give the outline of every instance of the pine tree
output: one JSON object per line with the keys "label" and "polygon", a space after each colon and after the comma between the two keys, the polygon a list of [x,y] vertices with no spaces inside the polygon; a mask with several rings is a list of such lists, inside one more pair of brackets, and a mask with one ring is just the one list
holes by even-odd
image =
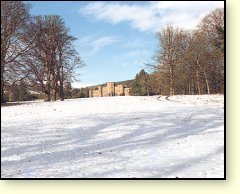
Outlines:
{"label": "pine tree", "polygon": [[148,73],[146,73],[143,69],[139,72],[140,73],[136,75],[133,85],[131,89],[131,94],[137,96],[145,96],[150,94],[148,84],[149,86],[148,82],[149,78],[148,80]]}

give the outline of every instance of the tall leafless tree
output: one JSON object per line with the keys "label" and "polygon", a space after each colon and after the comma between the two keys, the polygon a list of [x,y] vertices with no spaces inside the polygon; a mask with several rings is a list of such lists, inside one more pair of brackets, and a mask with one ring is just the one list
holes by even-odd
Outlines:
{"label": "tall leafless tree", "polygon": [[208,39],[212,44],[213,45],[218,48],[222,50],[221,51],[224,55],[224,9],[222,8],[218,8],[207,15],[202,19],[199,25],[199,27],[204,34],[205,32],[205,34]]}
{"label": "tall leafless tree", "polygon": [[29,26],[32,31],[37,35],[33,45],[29,51],[28,55],[26,58],[26,62],[32,74],[32,81],[41,86],[41,90],[46,96],[45,100],[48,101],[57,99],[57,94],[60,96],[61,100],[64,100],[64,82],[74,78],[76,69],[81,68],[84,64],[80,57],[76,51],[73,46],[74,37],[69,35],[69,30],[66,28],[64,23],[60,16],[52,15],[48,15],[46,16],[38,16],[34,17],[30,26]]}
{"label": "tall leafless tree", "polygon": [[224,24],[224,9],[216,9],[201,20],[197,30],[185,30],[170,26],[163,28],[158,34],[159,46],[159,50],[154,58],[156,63],[155,65],[151,65],[155,71],[154,76],[158,79],[154,79],[161,85],[156,87],[161,88],[160,93],[167,90],[163,88],[169,87],[169,95],[178,94],[207,94],[220,92],[224,92]]}
{"label": "tall leafless tree", "polygon": [[32,42],[27,42],[23,43],[23,39],[25,38],[26,34],[25,30],[27,25],[28,25],[30,16],[29,15],[29,8],[30,8],[29,4],[24,3],[21,1],[1,1],[1,101],[5,100],[4,99],[4,94],[5,86],[7,82],[14,82],[20,80],[24,78],[28,72],[24,65],[21,62],[21,58],[27,51]]}
{"label": "tall leafless tree", "polygon": [[211,12],[203,18],[198,26],[201,31],[206,35],[207,39],[211,45],[220,50],[222,54],[221,57],[222,62],[218,64],[221,72],[221,77],[224,77],[224,65],[225,55],[224,50],[225,34],[224,29],[225,31],[224,8],[218,8]]}
{"label": "tall leafless tree", "polygon": [[[157,69],[161,69],[161,66],[164,66],[164,68],[168,67],[167,71],[169,71],[170,85],[170,95],[174,95],[175,93],[175,70],[176,66],[181,62],[179,61],[182,50],[183,43],[184,33],[183,29],[177,28],[175,28],[171,26],[166,26],[168,27],[163,28],[157,35],[160,45],[160,52],[156,55],[155,59],[157,60],[158,65]],[[167,69],[163,70],[166,71],[166,70]]]}

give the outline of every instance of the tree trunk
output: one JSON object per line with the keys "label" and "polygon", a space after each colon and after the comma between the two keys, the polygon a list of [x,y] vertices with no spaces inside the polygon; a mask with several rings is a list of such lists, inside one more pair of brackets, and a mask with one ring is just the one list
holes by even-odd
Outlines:
{"label": "tree trunk", "polygon": [[47,77],[47,81],[46,86],[47,92],[46,93],[46,97],[45,101],[51,101],[51,84],[50,83],[51,73],[48,68]]}
{"label": "tree trunk", "polygon": [[3,68],[2,66],[1,73],[1,103],[4,103],[5,102],[4,95],[4,79],[3,74],[4,70],[3,72]]}
{"label": "tree trunk", "polygon": [[[4,86],[5,88],[4,77],[5,65],[5,61],[3,57],[4,57],[6,56],[1,56],[1,103],[3,103],[7,100],[3,97],[5,97],[4,94]],[[4,55],[2,52],[1,55]]]}
{"label": "tree trunk", "polygon": [[197,78],[197,82],[198,94],[201,95],[201,91],[199,81],[199,73],[197,69],[196,74]]}
{"label": "tree trunk", "polygon": [[206,84],[207,90],[207,94],[210,94],[210,90],[209,83],[207,77],[207,75],[205,70],[204,68],[204,73]]}
{"label": "tree trunk", "polygon": [[54,101],[58,100],[57,99],[57,89],[55,87],[54,94]]}
{"label": "tree trunk", "polygon": [[205,68],[202,68],[198,60],[196,61],[198,65],[200,68],[201,69],[202,69],[204,74],[206,85],[207,90],[207,94],[210,94],[210,90],[209,83],[207,77],[206,71]]}
{"label": "tree trunk", "polygon": [[45,93],[45,97],[44,101],[51,101],[51,96],[50,92],[46,92],[48,93]]}
{"label": "tree trunk", "polygon": [[64,101],[64,96],[63,83],[61,83],[60,88],[60,97],[61,101]]}
{"label": "tree trunk", "polygon": [[190,91],[188,91],[190,96],[191,94],[191,84],[189,82],[188,86],[188,90]]}
{"label": "tree trunk", "polygon": [[174,82],[173,69],[174,68],[170,67],[170,95],[174,95]]}
{"label": "tree trunk", "polygon": [[60,88],[60,97],[61,101],[64,101],[64,93],[63,82],[64,78],[63,69],[63,65],[61,68],[61,75]]}

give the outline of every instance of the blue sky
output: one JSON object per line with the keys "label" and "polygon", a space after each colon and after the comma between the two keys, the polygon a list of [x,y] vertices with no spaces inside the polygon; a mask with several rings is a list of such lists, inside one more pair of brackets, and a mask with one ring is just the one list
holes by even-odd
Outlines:
{"label": "blue sky", "polygon": [[86,64],[86,66],[80,70],[79,82],[72,83],[74,87],[78,87],[99,84],[111,81],[119,81],[133,79],[138,72],[144,67],[144,63],[153,63],[152,58],[158,47],[158,42],[155,34],[163,27],[167,25],[172,25],[192,29],[196,27],[201,18],[214,9],[224,7],[223,1],[205,1],[179,2],[169,1],[147,2],[126,2],[122,1],[110,2],[87,2],[49,1],[36,2],[31,2],[32,6],[31,14],[36,15],[43,15],[56,14],[62,16],[65,22],[66,26],[70,28],[70,34],[77,38],[75,45],[77,50]]}

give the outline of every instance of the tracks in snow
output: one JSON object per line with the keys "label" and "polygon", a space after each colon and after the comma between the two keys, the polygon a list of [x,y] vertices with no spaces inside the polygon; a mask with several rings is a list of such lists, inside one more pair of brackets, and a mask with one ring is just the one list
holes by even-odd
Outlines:
{"label": "tracks in snow", "polygon": [[157,100],[164,102],[173,102],[183,104],[187,104],[183,102],[170,99],[170,96],[159,96],[158,95]]}

